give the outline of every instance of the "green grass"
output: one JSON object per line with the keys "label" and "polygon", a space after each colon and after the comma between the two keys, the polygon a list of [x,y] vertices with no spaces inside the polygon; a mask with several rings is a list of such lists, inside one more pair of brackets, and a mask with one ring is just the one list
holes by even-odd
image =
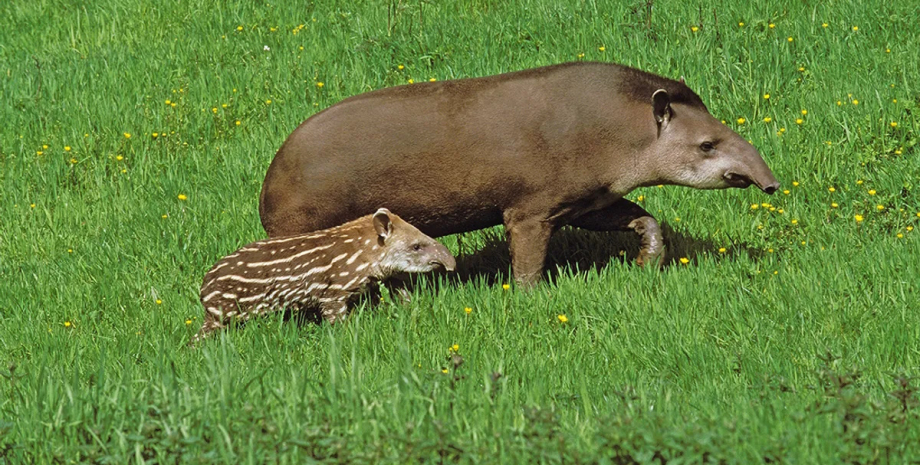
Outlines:
{"label": "green grass", "polygon": [[[920,148],[919,6],[914,1],[754,2],[655,2],[649,19],[643,2],[460,1],[446,2],[238,2],[38,1],[0,5],[0,387],[0,463],[100,462],[458,462],[739,463],[903,463],[920,460],[917,380],[920,370],[920,244]],[[463,279],[424,279],[410,303],[361,304],[344,325],[311,325],[265,318],[189,350],[184,345],[202,321],[197,292],[202,275],[218,258],[263,235],[257,212],[259,187],[274,152],[302,119],[352,94],[413,81],[479,76],[578,59],[620,62],[674,78],[684,76],[713,112],[758,147],[787,191],[769,198],[756,190],[698,191],[677,187],[647,188],[630,194],[665,224],[669,258],[664,270],[644,270],[631,265],[638,243],[628,235],[562,231],[552,242],[550,280],[530,293],[501,287],[509,279],[507,252],[496,231],[463,235]],[[457,253],[457,237],[442,239]],[[455,343],[463,360],[449,357]]]}

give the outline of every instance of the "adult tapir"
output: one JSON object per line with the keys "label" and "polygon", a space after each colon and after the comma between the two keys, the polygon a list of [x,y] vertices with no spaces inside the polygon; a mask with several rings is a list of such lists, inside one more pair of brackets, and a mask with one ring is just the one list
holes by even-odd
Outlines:
{"label": "adult tapir", "polygon": [[260,198],[260,219],[269,236],[289,235],[328,228],[374,212],[383,204],[433,238],[503,224],[510,243],[513,272],[518,283],[530,285],[541,279],[548,242],[554,231],[567,224],[591,230],[633,230],[642,237],[637,263],[658,262],[664,250],[660,229],[653,216],[622,197],[639,186],[670,184],[709,189],[756,186],[771,195],[780,185],[755,148],[711,115],[699,96],[683,83],[617,64],[580,62],[550,66],[486,77],[421,83],[378,90],[351,97],[307,119],[284,142],[267,171]]}

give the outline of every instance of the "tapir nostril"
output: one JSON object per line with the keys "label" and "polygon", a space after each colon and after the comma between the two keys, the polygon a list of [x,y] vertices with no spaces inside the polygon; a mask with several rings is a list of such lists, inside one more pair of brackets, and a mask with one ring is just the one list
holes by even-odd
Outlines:
{"label": "tapir nostril", "polygon": [[769,195],[771,195],[778,190],[779,184],[777,183],[773,183],[773,184],[763,187],[762,190]]}

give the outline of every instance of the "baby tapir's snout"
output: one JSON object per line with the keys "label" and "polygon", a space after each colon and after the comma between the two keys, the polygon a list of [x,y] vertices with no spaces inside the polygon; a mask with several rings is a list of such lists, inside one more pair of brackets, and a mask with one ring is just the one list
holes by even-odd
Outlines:
{"label": "baby tapir's snout", "polygon": [[450,272],[456,268],[455,260],[447,248],[386,209],[382,208],[375,213],[330,229],[299,235],[267,239],[249,244],[220,260],[205,276],[200,295],[205,311],[205,320],[193,343],[234,320],[247,320],[253,316],[285,308],[296,311],[308,307],[316,307],[327,321],[333,322],[345,315],[350,301],[367,290],[369,284],[386,279],[398,273],[423,273],[442,268]]}

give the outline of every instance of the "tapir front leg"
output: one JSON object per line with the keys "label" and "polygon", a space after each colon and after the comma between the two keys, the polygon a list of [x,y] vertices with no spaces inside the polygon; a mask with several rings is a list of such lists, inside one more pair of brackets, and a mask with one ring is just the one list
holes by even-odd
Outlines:
{"label": "tapir front leg", "polygon": [[622,231],[631,230],[639,235],[641,243],[636,263],[641,266],[652,264],[659,266],[663,263],[664,253],[664,242],[660,227],[656,219],[641,207],[626,199],[621,199],[605,208],[587,213],[569,222],[573,226],[594,231]]}
{"label": "tapir front leg", "polygon": [[516,282],[524,288],[534,287],[542,278],[549,241],[554,229],[551,224],[541,219],[533,218],[518,220],[510,218],[506,214],[505,227],[506,235],[508,239],[514,277]]}

